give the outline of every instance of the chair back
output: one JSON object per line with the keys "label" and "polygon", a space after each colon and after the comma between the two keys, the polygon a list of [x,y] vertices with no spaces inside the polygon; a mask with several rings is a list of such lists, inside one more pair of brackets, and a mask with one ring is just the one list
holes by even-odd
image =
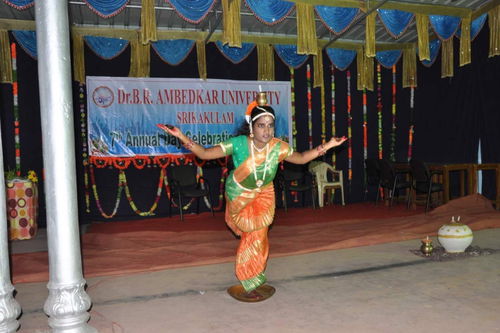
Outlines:
{"label": "chair back", "polygon": [[302,165],[298,165],[286,163],[285,162],[283,170],[280,171],[281,176],[284,181],[288,183],[293,181],[302,182],[304,181],[305,177],[304,169]]}
{"label": "chair back", "polygon": [[197,167],[194,165],[182,165],[176,166],[169,167],[167,174],[169,181],[169,183],[176,184],[183,188],[189,188],[197,186]]}
{"label": "chair back", "polygon": [[394,183],[396,177],[396,173],[394,167],[394,165],[389,161],[385,159],[380,159],[378,162],[380,169],[380,177],[381,185],[384,187],[391,187],[395,184]]}
{"label": "chair back", "polygon": [[339,178],[338,173],[339,175],[341,171],[335,169],[329,164],[325,162],[314,161],[309,164],[308,170],[316,177],[317,184],[339,184],[341,179],[336,179],[328,180],[328,172],[331,171],[333,179],[333,174],[337,174],[336,178]]}
{"label": "chair back", "polygon": [[368,185],[378,185],[378,184],[380,180],[380,170],[379,159],[375,158],[369,158],[365,160],[366,181]]}
{"label": "chair back", "polygon": [[430,178],[430,173],[428,168],[426,164],[419,160],[413,159],[410,161],[410,165],[412,176],[414,181],[419,182],[429,182]]}

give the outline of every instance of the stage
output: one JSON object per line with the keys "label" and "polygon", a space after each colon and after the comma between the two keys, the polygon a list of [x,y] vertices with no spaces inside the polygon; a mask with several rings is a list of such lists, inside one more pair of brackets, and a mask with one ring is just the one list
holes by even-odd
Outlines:
{"label": "stage", "polygon": [[[403,203],[390,208],[383,205],[376,206],[372,203],[361,203],[344,206],[333,205],[314,210],[310,207],[289,209],[288,213],[281,209],[277,210],[275,220],[269,232],[271,258],[322,251],[371,245],[435,236],[440,226],[450,221],[451,216],[461,216],[461,221],[466,224],[474,231],[483,229],[500,227],[500,212],[494,210],[490,202],[482,196],[476,194],[453,200],[425,214],[422,207],[408,211]],[[225,225],[223,213],[219,212],[213,217],[208,213],[186,216],[183,223],[178,216],[130,221],[92,223],[82,237],[82,254],[85,277],[120,275],[184,267],[233,262],[238,240]],[[48,257],[46,251],[26,253],[18,253],[11,256],[12,279],[14,283],[23,283],[48,281]]]}

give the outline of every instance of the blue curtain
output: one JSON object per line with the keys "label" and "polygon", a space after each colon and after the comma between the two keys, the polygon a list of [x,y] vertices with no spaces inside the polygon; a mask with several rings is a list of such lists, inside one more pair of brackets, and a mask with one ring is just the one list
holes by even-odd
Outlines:
{"label": "blue curtain", "polygon": [[414,16],[413,13],[397,10],[382,9],[378,9],[378,14],[382,22],[388,31],[394,38],[398,38],[401,34],[405,32],[408,27]]}
{"label": "blue curtain", "polygon": [[429,15],[429,19],[432,26],[438,37],[442,40],[447,40],[453,36],[456,32],[459,26],[461,19],[460,17],[449,16],[443,15]]}
{"label": "blue curtain", "polygon": [[185,20],[194,24],[198,23],[203,20],[213,6],[216,0],[168,0],[178,14]]}
{"label": "blue curtain", "polygon": [[[471,40],[475,39],[475,38],[481,30],[483,27],[486,20],[488,14],[486,13],[477,18],[471,22]],[[461,29],[460,27],[456,33],[456,36],[459,37],[461,36]]]}
{"label": "blue curtain", "polygon": [[120,13],[125,7],[128,4],[129,0],[85,0],[88,6],[101,17],[108,18],[116,15]]}
{"label": "blue curtain", "polygon": [[245,0],[245,3],[254,14],[257,18],[257,19],[266,24],[271,25],[278,23],[286,17],[291,12],[294,7],[294,3],[286,1],[278,0]]}
{"label": "blue curtain", "polygon": [[424,66],[429,67],[434,63],[438,55],[441,44],[441,40],[437,39],[435,39],[429,42],[430,54],[430,60],[423,60],[422,63]]}
{"label": "blue curtain", "polygon": [[382,51],[376,52],[376,58],[379,63],[383,66],[387,68],[390,68],[398,62],[402,54],[402,50],[390,50],[388,51]]}
{"label": "blue curtain", "polygon": [[12,7],[17,9],[19,10],[23,10],[34,5],[34,0],[2,0],[6,3]]}
{"label": "blue curtain", "polygon": [[123,52],[129,43],[127,40],[116,38],[103,37],[93,36],[84,36],[84,40],[92,51],[101,58],[104,59],[109,60],[114,58]]}
{"label": "blue curtain", "polygon": [[359,12],[359,8],[355,8],[323,6],[315,6],[315,10],[321,20],[325,25],[328,29],[337,34],[341,33],[350,26]]}
{"label": "blue curtain", "polygon": [[298,68],[304,64],[308,60],[308,55],[301,55],[297,54],[297,45],[274,45],[276,52],[282,61],[288,66],[294,68]]}
{"label": "blue curtain", "polygon": [[218,40],[215,44],[221,53],[229,60],[233,63],[237,64],[241,62],[247,58],[249,54],[254,50],[255,44],[251,43],[242,43],[242,48],[234,47],[229,47],[228,44],[224,45]]}
{"label": "blue curtain", "polygon": [[191,51],[196,41],[185,39],[178,39],[176,40],[160,40],[156,42],[151,43],[153,48],[163,61],[169,64],[174,66],[180,64],[188,55]]}
{"label": "blue curtain", "polygon": [[356,56],[356,51],[352,50],[348,50],[336,48],[327,48],[326,51],[329,58],[333,65],[340,70],[345,70],[349,67]]}
{"label": "blue curtain", "polygon": [[35,31],[31,31],[13,30],[12,33],[15,38],[19,44],[27,54],[29,54],[32,58],[37,59],[37,48],[36,33]]}

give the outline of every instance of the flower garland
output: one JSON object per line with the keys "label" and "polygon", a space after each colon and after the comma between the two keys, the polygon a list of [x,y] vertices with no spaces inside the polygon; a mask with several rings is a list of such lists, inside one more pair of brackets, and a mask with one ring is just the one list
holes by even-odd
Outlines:
{"label": "flower garland", "polygon": [[141,211],[138,209],[131,196],[125,173],[123,170],[120,170],[119,176],[120,182],[125,189],[125,194],[130,206],[135,213],[141,216],[155,216],[154,212],[158,205],[161,195],[163,187],[165,175],[166,173],[163,167],[160,172],[160,177],[158,183],[155,200],[151,207],[148,211]]}
{"label": "flower garland", "polygon": [[21,156],[20,147],[20,137],[19,116],[18,93],[17,70],[17,57],[16,44],[11,42],[11,48],[12,70],[12,74],[13,104],[14,124],[15,156],[15,170],[16,176],[21,176],[21,165],[20,154]]}
{"label": "flower garland", "polygon": [[321,114],[322,124],[321,122],[322,134],[321,132],[322,143],[325,143],[326,141],[326,114],[325,95],[325,91],[324,84],[322,84],[320,88],[321,90]]}
{"label": "flower garland", "polygon": [[[331,108],[332,128],[332,136],[336,135],[335,125],[336,117],[336,110],[335,89],[335,67],[332,65],[330,66],[331,70]],[[336,154],[335,150],[332,156],[332,164],[335,169],[336,167]]]}
{"label": "flower garland", "polygon": [[391,147],[390,158],[393,163],[396,159],[395,157],[396,143],[396,93],[397,89],[396,84],[396,67],[394,64],[392,67],[392,122],[391,143]]}
{"label": "flower garland", "polygon": [[363,160],[366,160],[367,158],[368,135],[367,126],[367,97],[366,88],[363,88],[363,96],[362,94],[363,100],[363,156]]}
{"label": "flower garland", "polygon": [[[348,118],[347,116],[348,128],[348,138],[352,138],[352,126],[351,103],[351,75],[350,70],[347,70],[347,112]],[[348,177],[349,183],[351,182],[352,178],[352,140],[348,140]]]}
{"label": "flower garland", "polygon": [[89,163],[88,159],[87,136],[85,105],[85,91],[83,83],[79,83],[79,100],[80,122],[81,133],[82,149],[82,162],[84,170],[84,190],[86,210],[87,213],[90,213],[90,200],[89,177],[88,173]]}
{"label": "flower garland", "polygon": [[309,145],[309,149],[312,149],[313,145],[312,122],[312,102],[311,81],[311,73],[310,66],[311,65],[307,64],[307,70],[306,74],[307,82],[307,95],[308,115],[308,124],[309,134],[308,139]]}
{"label": "flower garland", "polygon": [[[228,175],[229,169],[225,166],[223,166],[221,172],[220,184],[219,191],[219,195],[218,199],[219,199],[218,204],[215,208],[214,206],[214,210],[218,211],[222,209],[224,198],[225,182]],[[227,156],[226,158],[226,163],[227,161]]]}
{"label": "flower garland", "polygon": [[108,219],[113,217],[116,215],[121,199],[123,187],[121,178],[119,177],[118,185],[117,194],[115,201],[115,205],[111,214],[106,214],[103,209],[98,195],[97,187],[95,179],[94,170],[93,166],[91,164],[89,167],[90,172],[90,176],[93,194],[98,209],[103,217]]}
{"label": "flower garland", "polygon": [[379,159],[383,159],[383,146],[382,125],[382,111],[383,107],[382,102],[382,96],[381,89],[382,91],[381,82],[381,65],[377,63],[377,104],[378,126],[378,153]]}
{"label": "flower garland", "polygon": [[410,88],[410,125],[409,130],[408,151],[408,155],[407,159],[409,163],[412,158],[413,141],[414,129],[414,118],[413,120],[414,114],[414,87],[413,84]]}
{"label": "flower garland", "polygon": [[290,71],[291,95],[291,102],[292,124],[292,128],[293,146],[295,150],[297,146],[296,139],[297,131],[296,127],[295,106],[295,76],[294,69],[293,67],[289,67]]}

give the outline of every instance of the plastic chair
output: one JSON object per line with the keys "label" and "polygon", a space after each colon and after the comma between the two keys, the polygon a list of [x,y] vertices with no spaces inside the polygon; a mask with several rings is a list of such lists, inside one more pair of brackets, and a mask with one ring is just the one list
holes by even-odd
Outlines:
{"label": "plastic chair", "polygon": [[168,169],[167,175],[171,191],[171,194],[169,204],[169,216],[171,216],[171,210],[173,198],[177,197],[181,220],[183,220],[183,208],[184,205],[183,198],[195,198],[197,202],[196,213],[199,214],[199,199],[203,197],[209,200],[211,215],[214,216],[212,198],[211,200],[210,187],[208,181],[202,177],[197,177],[197,167],[194,165],[183,165],[170,167]]}
{"label": "plastic chair", "polygon": [[427,212],[429,208],[431,201],[431,194],[436,192],[440,192],[444,191],[444,186],[440,183],[436,183],[432,182],[432,176],[435,174],[442,174],[438,171],[430,172],[426,164],[419,160],[412,159],[410,162],[411,173],[412,177],[412,185],[415,190],[416,194],[426,194],[426,203],[425,212]]}
{"label": "plastic chair", "polygon": [[400,179],[403,174],[398,173],[396,172],[393,164],[389,161],[385,159],[379,159],[380,173],[380,187],[388,191],[389,206],[392,206],[393,202],[395,196],[399,195],[399,191],[403,189],[408,189],[407,200],[407,205],[409,209],[410,194],[409,193],[411,189],[411,182]]}
{"label": "plastic chair", "polygon": [[[318,206],[323,208],[324,202],[324,195],[328,189],[333,189],[334,192],[336,189],[340,189],[342,202],[342,205],[345,206],[343,183],[343,171],[334,169],[331,165],[325,162],[315,161],[310,163],[308,169],[315,177],[316,184],[317,188],[318,198]],[[328,176],[329,172],[332,176],[330,181]]]}
{"label": "plastic chair", "polygon": [[277,176],[278,183],[280,187],[284,194],[283,207],[284,205],[285,212],[287,212],[287,197],[293,192],[302,192],[302,206],[306,205],[305,204],[305,197],[304,192],[311,191],[312,197],[312,204],[314,209],[315,207],[316,189],[315,185],[314,178],[304,167],[303,165],[297,165],[285,162],[283,170],[280,170]]}
{"label": "plastic chair", "polygon": [[375,204],[378,202],[380,194],[380,173],[379,158],[369,158],[365,160],[365,175],[366,177],[365,186],[364,201],[367,195],[369,186],[374,186],[377,190]]}

